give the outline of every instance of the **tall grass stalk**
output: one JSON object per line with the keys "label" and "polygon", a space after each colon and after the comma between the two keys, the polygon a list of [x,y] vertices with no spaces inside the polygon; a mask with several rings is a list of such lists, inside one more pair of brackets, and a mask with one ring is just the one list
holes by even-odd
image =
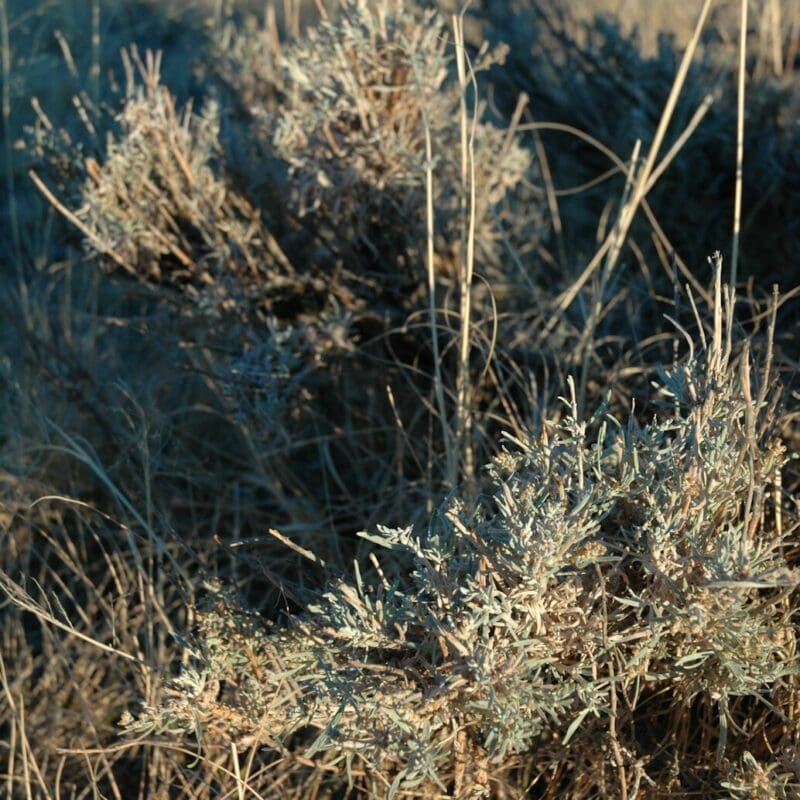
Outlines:
{"label": "tall grass stalk", "polygon": [[619,230],[612,230],[605,239],[602,245],[578,279],[572,283],[559,299],[558,307],[545,327],[546,332],[552,330],[563,311],[570,306],[580,291],[600,264],[615,242],[620,243],[615,258],[607,260],[607,269],[613,270],[620,250],[639,207],[651,187],[650,178],[656,165],[656,159],[662,144],[695,53],[711,7],[713,0],[705,0],[699,16],[691,39],[685,51],[643,166],[639,174],[627,211],[621,220]]}
{"label": "tall grass stalk", "polygon": [[740,0],[740,25],[737,100],[736,160],[733,222],[732,254],[731,273],[731,285],[735,287],[737,281],[740,243],[741,215],[743,184],[744,128],[746,77],[746,52],[748,5],[747,0]]}
{"label": "tall grass stalk", "polygon": [[434,364],[434,393],[441,430],[446,463],[446,472],[450,486],[454,487],[458,481],[458,466],[457,453],[453,447],[452,435],[447,416],[442,373],[436,302],[435,230],[434,223],[433,153],[431,129],[427,111],[427,101],[424,97],[422,84],[415,73],[417,89],[423,99],[421,106],[422,123],[424,128],[425,148],[426,237],[426,270],[427,280],[429,321],[431,333],[431,345]]}
{"label": "tall grass stalk", "polygon": [[[543,327],[538,337],[540,344],[553,329],[561,316],[571,304],[606,255],[613,241],[610,234],[598,249],[579,277],[557,298],[556,309]],[[597,139],[584,131],[568,124],[549,122],[531,122],[519,126],[520,132],[552,131],[566,133],[585,142],[609,159],[614,168],[600,176],[604,179],[619,172],[626,174],[626,165],[612,150]],[[644,196],[641,200],[642,209],[660,244],[669,252],[673,254],[676,266],[693,290],[710,306],[713,301],[711,296],[672,246]],[[663,172],[678,152],[673,146],[654,171],[648,183],[647,192],[655,185],[654,176]],[[702,117],[696,114],[679,139],[688,140],[687,132],[699,125]],[[560,196],[575,193],[577,189],[559,190]],[[581,185],[581,190],[589,187]]]}
{"label": "tall grass stalk", "polygon": [[[768,0],[768,12],[767,14],[770,26],[769,37],[772,53],[773,71],[775,76],[779,77],[783,75],[784,71],[784,67],[782,47],[782,34],[783,28],[781,6],[780,0]],[[746,7],[743,13],[747,13]]]}
{"label": "tall grass stalk", "polygon": [[37,784],[44,793],[44,796],[50,800],[51,796],[36,757],[36,747],[31,745],[26,732],[25,715],[25,699],[21,694],[14,697],[2,653],[0,651],[0,680],[12,717],[10,723],[11,731],[8,744],[9,751],[8,764],[8,798],[14,797],[15,793],[13,789],[13,764],[16,754],[16,740],[18,735],[26,798],[32,798],[33,782],[31,772],[35,775]]}
{"label": "tall grass stalk", "polygon": [[[473,71],[467,62],[463,32],[463,21],[464,9],[461,14],[453,16],[453,26],[458,79],[461,92],[460,110],[461,144],[462,149],[461,162],[463,227],[462,244],[459,253],[460,267],[459,359],[457,377],[456,437],[459,458],[462,468],[460,479],[470,483],[474,476],[474,458],[471,440],[471,412],[469,361],[471,314],[471,291],[474,267],[476,200],[474,152],[474,142],[479,110],[477,99],[477,87]],[[473,117],[470,125],[467,111],[466,94],[470,84],[475,92]]]}
{"label": "tall grass stalk", "polygon": [[621,222],[619,234],[614,239],[620,244],[616,249],[617,256],[609,262],[608,269],[613,269],[625,238],[638,209],[648,190],[652,188],[650,177],[656,165],[656,160],[685,82],[689,68],[695,53],[711,7],[713,0],[705,0],[691,39],[685,51],[671,90],[663,111],[646,159],[635,186],[629,207]]}
{"label": "tall grass stalk", "polygon": [[2,48],[2,110],[6,183],[12,243],[15,260],[18,270],[21,266],[22,256],[21,244],[14,175],[14,163],[12,147],[11,122],[11,55],[8,18],[6,0],[0,0],[0,48]]}

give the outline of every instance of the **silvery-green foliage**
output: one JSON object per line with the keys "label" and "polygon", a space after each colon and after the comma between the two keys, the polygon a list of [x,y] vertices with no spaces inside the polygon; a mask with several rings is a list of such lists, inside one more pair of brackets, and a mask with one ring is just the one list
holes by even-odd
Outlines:
{"label": "silvery-green foliage", "polygon": [[[275,154],[289,165],[291,180],[286,197],[293,213],[336,231],[340,246],[345,238],[385,264],[405,263],[415,270],[420,261],[425,235],[426,132],[430,135],[433,157],[433,198],[440,249],[452,248],[460,241],[463,222],[462,142],[459,120],[462,92],[453,73],[452,33],[440,13],[395,0],[348,0],[330,17],[324,18],[299,40],[286,43],[280,50],[278,78],[272,69],[259,83],[257,71],[233,82],[243,96],[262,100],[249,104],[265,138],[273,144]],[[532,157],[516,136],[479,118],[469,134],[474,147],[477,251],[479,260],[495,262],[501,249],[497,217],[503,203],[515,192],[525,192],[523,185],[532,168]],[[232,39],[238,43],[227,57],[240,73],[249,62],[247,53],[260,50],[272,38],[269,30],[248,29]],[[518,206],[515,218],[526,223],[526,235],[530,240],[540,222],[541,199]],[[505,49],[490,52],[484,47],[473,67],[479,71],[504,58]],[[280,91],[280,106],[264,100]]]}
{"label": "silvery-green foliage", "polygon": [[220,143],[220,108],[210,100],[198,114],[189,102],[181,111],[160,77],[160,55],[148,54],[143,61],[135,48],[122,54],[128,80],[125,101],[106,140],[102,163],[87,158],[79,208],[75,211],[88,252],[107,268],[123,272],[141,282],[164,290],[170,299],[197,317],[255,319],[267,312],[275,295],[287,296],[297,289],[299,281],[284,257],[275,257],[278,251],[258,212],[227,182]]}
{"label": "silvery-green foliage", "polygon": [[[177,719],[185,717],[185,730],[211,723],[211,733],[252,743],[263,732],[279,742],[303,728],[318,731],[309,751],[358,761],[399,789],[471,781],[477,795],[486,793],[485,768],[528,750],[554,762],[592,752],[591,742],[600,734],[632,753],[638,747],[631,726],[621,727],[618,708],[625,697],[628,717],[645,724],[649,706],[668,692],[673,701],[662,714],[682,714],[693,703],[706,703],[716,719],[718,759],[738,747],[740,699],[777,692],[796,670],[792,624],[785,602],[799,580],[786,563],[769,490],[786,457],[773,429],[768,367],[755,374],[747,344],[736,351],[730,326],[722,333],[722,299],[718,273],[715,333],[707,345],[664,372],[664,414],[646,424],[621,424],[601,408],[590,421],[579,420],[573,390],[563,415],[523,440],[510,438],[489,467],[496,491],[468,505],[454,496],[440,506],[425,529],[380,527],[362,536],[375,546],[369,571],[356,562],[352,579],[332,575],[327,589],[285,628],[268,630],[234,604],[217,604],[200,625],[204,646],[200,669],[228,684],[225,708],[232,721],[223,731],[217,723],[218,705],[184,688],[161,709],[147,710],[138,724],[175,732]],[[602,780],[603,761],[593,765]]]}

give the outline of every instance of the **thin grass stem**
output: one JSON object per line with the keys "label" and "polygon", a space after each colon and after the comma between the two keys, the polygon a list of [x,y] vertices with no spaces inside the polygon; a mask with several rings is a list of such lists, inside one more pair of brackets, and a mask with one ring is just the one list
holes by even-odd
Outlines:
{"label": "thin grass stem", "polygon": [[737,282],[740,253],[740,241],[743,183],[744,131],[746,74],[746,52],[747,30],[748,4],[747,0],[740,0],[740,28],[737,96],[736,166],[734,196],[733,225],[731,267],[730,282],[735,287]]}

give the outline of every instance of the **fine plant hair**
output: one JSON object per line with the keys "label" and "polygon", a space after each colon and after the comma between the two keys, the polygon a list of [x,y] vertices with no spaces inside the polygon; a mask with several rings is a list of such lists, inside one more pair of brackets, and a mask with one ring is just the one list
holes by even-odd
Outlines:
{"label": "fine plant hair", "polygon": [[[201,606],[190,659],[165,702],[122,720],[131,734],[196,735],[241,746],[303,747],[304,757],[339,767],[343,780],[389,797],[400,791],[468,797],[488,796],[520,752],[537,753],[530,778],[547,796],[584,797],[593,785],[599,792],[635,796],[642,782],[676,793],[715,786],[741,790],[759,767],[777,792],[800,784],[784,759],[797,757],[792,716],[797,673],[790,601],[799,581],[786,556],[790,532],[782,523],[778,488],[786,451],[773,425],[779,395],[773,383],[770,344],[756,369],[749,341],[735,330],[733,292],[721,286],[722,257],[714,255],[715,289],[709,335],[698,318],[700,342],[687,338],[688,352],[671,368],[663,368],[656,390],[663,411],[650,422],[618,421],[600,407],[589,421],[579,418],[573,382],[561,422],[545,422],[524,441],[512,439],[488,467],[496,490],[472,506],[452,497],[440,506],[426,529],[382,527],[361,536],[374,545],[367,564],[353,564],[353,578],[331,574],[327,588],[284,626],[272,627],[245,609],[232,591],[216,585]],[[701,736],[679,735],[679,718],[703,719]],[[763,737],[778,766],[757,761]],[[747,722],[757,718],[758,735]]]}

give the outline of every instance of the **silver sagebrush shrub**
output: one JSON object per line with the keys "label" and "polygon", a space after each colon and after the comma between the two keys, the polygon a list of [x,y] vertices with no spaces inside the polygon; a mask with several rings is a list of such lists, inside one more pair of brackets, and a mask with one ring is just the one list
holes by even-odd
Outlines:
{"label": "silver sagebrush shrub", "polygon": [[[667,718],[698,703],[711,710],[718,758],[741,756],[742,698],[761,699],[796,672],[793,631],[785,601],[798,582],[783,553],[779,509],[772,504],[772,489],[785,459],[771,422],[774,409],[769,364],[756,376],[751,369],[749,346],[734,347],[732,295],[722,295],[719,262],[711,340],[662,375],[659,397],[666,402],[664,416],[646,425],[620,424],[601,409],[590,422],[579,420],[573,390],[563,422],[549,423],[526,441],[512,440],[489,467],[497,491],[471,508],[451,499],[436,512],[426,531],[381,528],[363,536],[376,546],[369,575],[356,562],[353,580],[332,576],[327,590],[285,628],[270,627],[243,609],[228,591],[214,590],[201,613],[193,666],[176,682],[172,700],[126,720],[129,731],[198,733],[241,743],[290,746],[293,733],[315,731],[305,757],[331,757],[380,777],[391,790],[456,786],[456,796],[487,794],[490,765],[493,773],[514,753],[530,752],[544,765],[592,759],[592,780],[606,780],[603,763],[630,765],[639,747],[631,719],[658,731],[651,719],[655,706]],[[577,767],[563,781],[583,780]],[[660,747],[671,747],[668,723]],[[691,753],[674,754],[691,768]],[[598,736],[611,745],[604,751],[596,746]]]}
{"label": "silver sagebrush shrub", "polygon": [[87,247],[101,262],[166,291],[193,312],[247,316],[269,309],[269,294],[293,291],[297,286],[290,267],[261,222],[260,212],[229,187],[221,174],[219,135],[219,109],[210,102],[199,116],[189,104],[183,111],[176,110],[175,99],[160,82],[160,56],[148,54],[145,64],[134,49],[125,59],[128,84],[126,101],[117,119],[117,130],[109,134],[102,163],[87,159],[81,206],[75,214],[82,224]]}
{"label": "silver sagebrush shrub", "polygon": [[[349,242],[366,249],[379,262],[393,266],[405,261],[412,270],[420,263],[425,234],[425,204],[426,128],[430,133],[435,161],[433,199],[442,246],[452,247],[460,241],[462,225],[461,134],[459,123],[461,89],[452,73],[452,34],[441,15],[400,0],[354,0],[344,3],[334,17],[324,19],[303,38],[281,48],[279,89],[282,103],[251,106],[278,156],[289,165],[291,178],[288,200],[295,215],[311,217],[336,232],[338,243]],[[523,184],[532,169],[531,156],[513,133],[480,119],[472,132],[475,153],[476,239],[479,260],[496,262],[500,240],[497,217],[502,203]],[[271,39],[269,30],[243,30],[231,57],[258,50],[256,44],[244,45],[242,41]],[[473,68],[480,70],[505,57],[503,48],[491,53],[484,46]],[[254,90],[252,72],[238,82],[243,96],[269,97],[269,89]],[[517,209],[517,219],[525,218],[530,238],[539,201]]]}

